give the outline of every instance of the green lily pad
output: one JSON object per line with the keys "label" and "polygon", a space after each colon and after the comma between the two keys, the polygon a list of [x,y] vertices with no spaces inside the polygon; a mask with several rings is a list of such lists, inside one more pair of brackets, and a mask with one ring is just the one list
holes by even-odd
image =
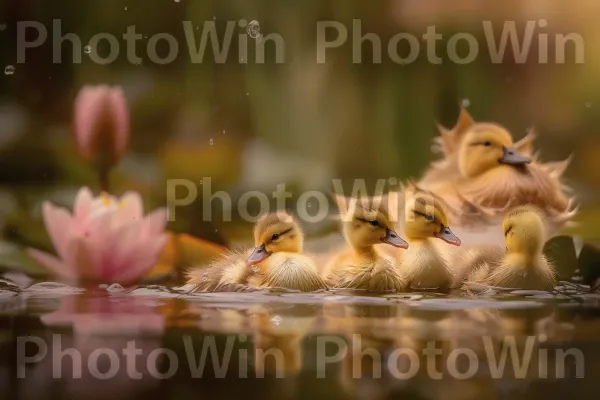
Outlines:
{"label": "green lily pad", "polygon": [[583,283],[589,285],[593,285],[600,277],[600,250],[599,248],[588,243],[583,245],[579,258],[579,263],[580,273],[583,278]]}
{"label": "green lily pad", "polygon": [[549,240],[545,245],[543,251],[544,254],[554,266],[559,280],[568,280],[575,275],[578,263],[573,237],[569,236],[556,236]]}
{"label": "green lily pad", "polygon": [[26,253],[24,248],[13,243],[2,241],[0,241],[0,269],[5,269],[19,271],[31,276],[40,276],[47,275],[46,270],[30,257]]}

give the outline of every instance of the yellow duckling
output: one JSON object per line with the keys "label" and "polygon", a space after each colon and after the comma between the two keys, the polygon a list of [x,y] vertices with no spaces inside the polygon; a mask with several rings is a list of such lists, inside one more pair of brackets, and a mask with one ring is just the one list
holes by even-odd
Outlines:
{"label": "yellow duckling", "polygon": [[318,275],[316,266],[311,258],[301,254],[303,249],[303,232],[295,219],[290,215],[284,212],[265,214],[258,222],[254,229],[255,248],[250,252],[232,252],[206,269],[195,269],[189,272],[189,284],[197,285],[196,291],[219,291],[242,290],[249,288],[279,287],[303,291],[311,291],[327,288],[326,284]]}
{"label": "yellow duckling", "polygon": [[521,206],[507,213],[502,224],[502,231],[505,237],[506,249],[488,246],[471,250],[463,268],[462,276],[469,282],[480,282],[490,286],[537,290],[552,290],[556,284],[555,268],[542,253],[545,240],[545,226],[539,211],[535,206]]}
{"label": "yellow duckling", "polygon": [[[561,178],[569,163],[569,159],[562,162],[541,164],[532,158],[532,144],[535,134],[531,133],[518,143],[514,143],[510,133],[500,125],[489,123],[475,123],[467,111],[463,109],[456,126],[451,130],[440,128],[441,135],[438,141],[443,150],[444,158],[434,163],[421,180],[418,185],[442,197],[457,211],[455,225],[464,226],[499,225],[505,210],[527,204],[537,205],[544,213],[550,230],[557,230],[570,220],[575,213],[572,207],[572,200],[566,193],[566,189],[561,182]],[[478,237],[486,237],[479,232]]]}
{"label": "yellow duckling", "polygon": [[402,275],[406,278],[409,288],[414,289],[448,289],[454,280],[454,273],[449,262],[449,249],[440,246],[439,240],[454,246],[461,246],[461,240],[455,236],[449,227],[449,223],[443,202],[433,194],[422,190],[411,184],[405,192],[406,197],[403,224],[403,232],[410,245],[409,250],[397,254],[397,261]]}
{"label": "yellow duckling", "polygon": [[393,257],[387,256],[376,249],[376,245],[384,243],[400,248],[406,249],[409,245],[393,230],[393,224],[390,220],[390,214],[381,198],[374,198],[348,199],[337,197],[342,221],[342,231],[349,248],[334,255],[327,265],[323,274],[331,287],[341,288],[364,289],[372,291],[381,291],[392,290],[401,291],[406,288],[406,282],[398,272]]}

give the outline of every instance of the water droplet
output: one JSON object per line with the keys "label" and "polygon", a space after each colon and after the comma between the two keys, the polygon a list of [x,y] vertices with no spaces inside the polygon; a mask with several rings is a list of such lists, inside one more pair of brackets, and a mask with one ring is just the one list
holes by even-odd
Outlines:
{"label": "water droplet", "polygon": [[6,23],[2,23],[1,25],[0,23],[0,31],[4,31],[7,27],[7,24]]}
{"label": "water droplet", "polygon": [[274,325],[279,326],[282,320],[282,318],[281,317],[277,315],[278,316],[273,317],[271,320],[271,321]]}
{"label": "water droplet", "polygon": [[470,100],[468,98],[464,98],[466,99],[463,99],[461,103],[462,107],[467,108],[470,106]]}
{"label": "water droplet", "polygon": [[226,130],[222,130],[222,134],[226,134]]}
{"label": "water droplet", "polygon": [[181,1],[179,0],[173,0],[177,3],[179,3]]}
{"label": "water droplet", "polygon": [[4,71],[5,75],[13,75],[15,71],[15,67],[12,65],[7,65]]}
{"label": "water droplet", "polygon": [[86,54],[90,54],[92,49],[91,50],[91,46],[88,45],[84,47],[84,51]]}
{"label": "water droplet", "polygon": [[259,22],[257,20],[253,20],[247,25],[246,29],[248,34],[251,38],[257,39],[261,37],[260,28]]}
{"label": "water droplet", "polygon": [[202,275],[202,281],[204,282],[208,281],[208,273],[206,272],[205,271]]}
{"label": "water droplet", "polygon": [[216,16],[213,16],[213,20],[216,20]]}
{"label": "water droplet", "polygon": [[127,6],[126,7],[125,5],[124,10],[127,11]]}
{"label": "water droplet", "polygon": [[586,102],[585,104],[586,108],[590,108],[592,107],[592,103],[590,102]]}
{"label": "water droplet", "polygon": [[246,96],[249,96],[251,94],[248,92],[247,91]]}
{"label": "water droplet", "polygon": [[212,146],[214,145],[214,140],[215,139],[211,138],[209,140],[209,145]]}
{"label": "water droplet", "polygon": [[203,179],[201,179],[199,183],[201,186],[203,183]]}
{"label": "water droplet", "polygon": [[119,293],[125,291],[125,288],[121,285],[117,283],[113,283],[107,288],[106,289],[107,292],[114,293]]}

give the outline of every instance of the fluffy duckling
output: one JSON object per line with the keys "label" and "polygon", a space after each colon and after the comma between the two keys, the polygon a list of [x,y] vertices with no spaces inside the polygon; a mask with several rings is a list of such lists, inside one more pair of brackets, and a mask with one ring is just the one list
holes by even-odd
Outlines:
{"label": "fluffy duckling", "polygon": [[331,287],[342,288],[363,289],[380,292],[390,290],[403,291],[406,287],[406,282],[398,272],[393,258],[384,254],[377,249],[376,245],[384,243],[399,248],[407,249],[408,245],[393,229],[393,225],[390,219],[390,214],[381,198],[374,198],[348,199],[337,197],[342,223],[342,231],[349,248],[345,249],[333,256],[327,265],[323,274]]}
{"label": "fluffy duckling", "polygon": [[454,280],[454,273],[449,262],[449,249],[442,246],[440,240],[453,246],[460,246],[461,241],[451,230],[443,201],[431,193],[418,188],[411,184],[405,193],[406,197],[403,225],[403,232],[411,247],[407,251],[398,253],[397,260],[401,273],[407,280],[408,286],[412,289],[438,289],[447,290]]}
{"label": "fluffy duckling", "polygon": [[572,206],[572,200],[567,194],[567,189],[561,182],[561,178],[569,163],[569,159],[556,163],[539,163],[531,156],[534,134],[530,133],[518,143],[514,143],[510,133],[500,125],[489,123],[476,123],[466,110],[462,109],[457,125],[451,131],[441,127],[439,141],[445,158],[434,163],[421,180],[419,186],[431,191],[445,199],[457,212],[453,219],[457,225],[466,226],[499,225],[505,210],[525,204],[537,205],[544,213],[550,230],[557,231],[576,213]]}
{"label": "fluffy duckling", "polygon": [[469,282],[480,282],[490,286],[536,290],[552,290],[556,283],[555,268],[543,254],[543,248],[545,241],[545,226],[541,216],[540,210],[533,206],[521,206],[507,213],[502,224],[502,231],[505,237],[506,248],[488,246],[470,250],[469,256],[465,258],[462,276]]}
{"label": "fluffy duckling", "polygon": [[285,212],[278,212],[265,215],[258,221],[254,229],[255,248],[250,251],[230,253],[206,269],[194,269],[188,273],[189,280],[187,284],[197,284],[196,291],[235,291],[250,288],[279,287],[303,291],[311,291],[327,288],[326,284],[319,276],[314,262],[308,257],[301,254],[303,249],[303,232],[294,218]]}

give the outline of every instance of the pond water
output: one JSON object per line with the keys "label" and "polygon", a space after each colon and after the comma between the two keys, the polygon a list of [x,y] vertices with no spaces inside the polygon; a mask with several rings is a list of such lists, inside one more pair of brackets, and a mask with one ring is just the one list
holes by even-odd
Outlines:
{"label": "pond water", "polygon": [[177,399],[192,395],[204,398],[234,398],[293,399],[314,398],[345,399],[410,398],[419,399],[546,398],[596,398],[600,384],[595,378],[600,362],[600,296],[579,285],[564,283],[553,293],[534,291],[498,291],[488,288],[476,295],[427,293],[385,294],[376,295],[340,290],[317,293],[297,293],[273,289],[250,293],[187,293],[185,289],[150,286],[125,289],[117,285],[81,289],[44,281],[24,288],[0,280],[0,398],[21,399],[131,398],[136,397]]}

